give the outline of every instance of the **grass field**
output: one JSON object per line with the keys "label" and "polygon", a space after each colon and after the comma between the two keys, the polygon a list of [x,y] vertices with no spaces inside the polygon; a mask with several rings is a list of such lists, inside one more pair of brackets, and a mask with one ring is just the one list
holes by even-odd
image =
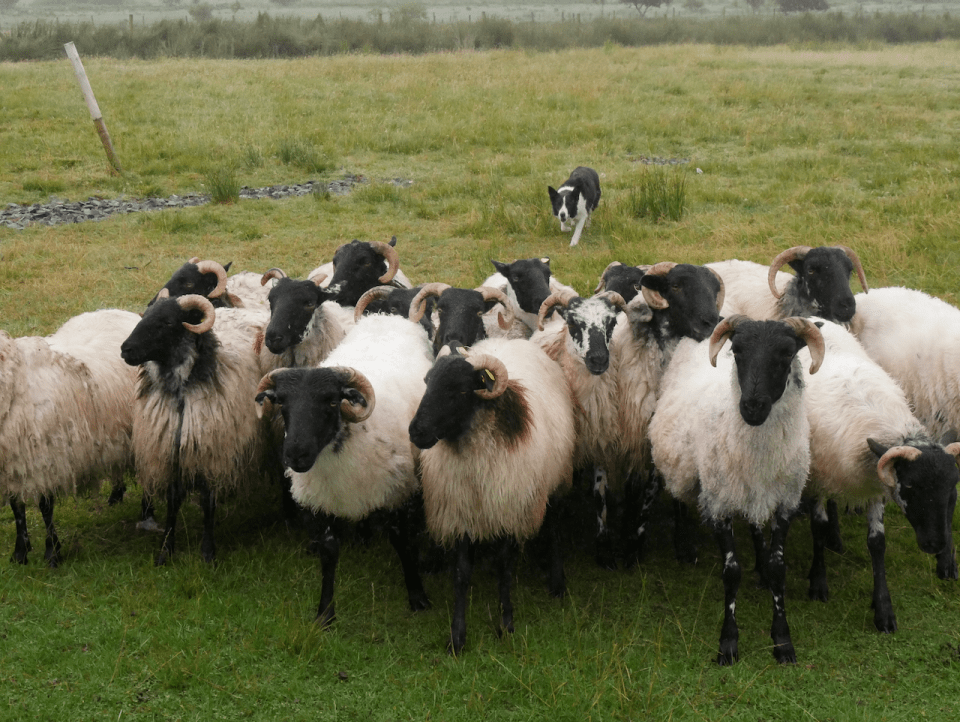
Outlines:
{"label": "grass field", "polygon": [[[909,285],[957,303],[960,184],[960,54],[956,43],[882,48],[722,48],[697,46],[535,53],[513,51],[390,57],[350,56],[283,61],[125,61],[91,58],[84,63],[126,173],[111,175],[68,62],[0,64],[0,203],[197,192],[224,170],[249,187],[360,174],[369,180],[349,195],[221,204],[68,226],[0,229],[0,325],[13,335],[47,334],[74,313],[109,305],[138,311],[183,260],[197,254],[257,271],[276,265],[297,276],[328,260],[340,242],[397,238],[402,268],[414,280],[474,286],[493,271],[488,260],[550,255],[554,274],[586,295],[607,263],[702,262],[734,257],[766,262],[786,246],[844,243],[859,252],[872,286]],[[745,582],[740,594],[741,662],[730,669],[714,666],[722,597],[717,555],[706,532],[696,567],[674,563],[666,503],[643,566],[609,573],[593,566],[587,519],[568,518],[568,599],[550,600],[532,553],[518,568],[516,634],[497,638],[494,580],[484,570],[475,575],[465,657],[451,660],[444,651],[453,599],[447,574],[426,578],[434,609],[416,616],[407,611],[399,570],[386,540],[353,543],[342,554],[335,629],[322,633],[311,624],[319,596],[318,561],[306,552],[304,535],[277,522],[269,502],[223,505],[215,569],[199,562],[199,508],[185,509],[177,559],[165,569],[151,565],[159,539],[134,531],[139,499],[135,489],[121,507],[107,507],[105,495],[61,501],[56,512],[66,560],[59,570],[46,570],[36,550],[28,566],[0,566],[0,719],[365,720],[541,719],[878,720],[955,719],[960,713],[960,587],[936,579],[933,559],[920,554],[902,513],[888,510],[888,573],[900,631],[888,637],[874,631],[869,601],[872,581],[862,516],[843,517],[846,553],[828,558],[831,601],[826,605],[806,600],[810,539],[806,519],[795,522],[788,545],[788,613],[800,664],[779,669],[769,650],[770,595]],[[603,201],[576,249],[550,216],[546,191],[580,163],[602,172]],[[635,188],[652,172],[684,175],[687,211],[678,223],[636,218]],[[14,546],[12,514],[0,519],[0,554]],[[28,517],[36,548],[43,528],[35,508]],[[415,181],[406,189],[384,181],[400,177]],[[660,170],[649,159],[678,160]]]}

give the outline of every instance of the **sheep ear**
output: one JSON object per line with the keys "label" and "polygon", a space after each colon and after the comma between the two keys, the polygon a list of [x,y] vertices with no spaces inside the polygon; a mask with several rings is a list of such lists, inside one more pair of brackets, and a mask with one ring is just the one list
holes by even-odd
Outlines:
{"label": "sheep ear", "polygon": [[274,405],[278,404],[277,396],[273,389],[269,389],[260,393],[255,397],[257,417],[261,418],[265,416],[269,418],[273,415]]}
{"label": "sheep ear", "polygon": [[940,444],[945,447],[954,443],[958,441],[958,435],[956,429],[948,429],[942,436],[939,441]]}
{"label": "sheep ear", "polygon": [[872,438],[868,438],[867,443],[871,451],[878,459],[882,457],[886,452],[889,448],[884,446]]}
{"label": "sheep ear", "polygon": [[498,272],[506,276],[507,267],[504,263],[491,259],[492,264],[496,270]]}

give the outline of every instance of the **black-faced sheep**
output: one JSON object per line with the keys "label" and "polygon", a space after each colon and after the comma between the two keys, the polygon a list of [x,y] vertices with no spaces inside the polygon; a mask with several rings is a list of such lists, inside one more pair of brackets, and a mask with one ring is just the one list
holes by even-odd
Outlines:
{"label": "black-faced sheep", "polygon": [[25,517],[25,500],[38,499],[46,530],[45,560],[51,568],[60,563],[60,542],[53,523],[54,498],[58,494],[72,494],[108,475],[120,486],[124,471],[132,466],[131,431],[135,374],[120,360],[120,345],[140,319],[136,314],[118,310],[104,310],[76,315],[51,336],[12,338],[0,331],[0,495],[9,501],[15,517],[16,541],[12,559],[24,565],[31,547]]}
{"label": "black-faced sheep", "polygon": [[408,278],[399,270],[399,257],[395,248],[397,240],[395,235],[389,243],[379,242],[362,242],[356,239],[337,248],[333,260],[316,268],[306,278],[337,292],[333,299],[345,306],[355,306],[359,299],[365,292],[378,285],[390,284],[404,289],[412,286]]}
{"label": "black-faced sheep", "polygon": [[[448,650],[459,655],[465,645],[467,597],[472,569],[472,545],[482,541],[501,540],[500,571],[501,630],[513,632],[513,609],[509,591],[519,543],[535,534],[543,523],[550,495],[571,482],[575,433],[571,398],[560,368],[540,349],[526,340],[486,339],[467,352],[459,349],[439,357],[427,376],[427,389],[409,428],[409,439],[423,451],[420,458],[427,525],[435,539],[456,546],[457,559],[454,574],[455,605]],[[562,569],[555,555],[551,576],[551,592],[562,595],[564,588]]]}
{"label": "black-faced sheep", "polygon": [[624,301],[629,304],[640,292],[641,288],[640,280],[651,267],[650,265],[632,266],[624,264],[618,261],[612,261],[601,274],[598,284],[594,290],[594,294],[606,291],[612,291],[620,294]]}
{"label": "black-faced sheep", "polygon": [[[414,502],[420,486],[416,471],[419,452],[411,445],[407,429],[425,389],[425,377],[434,359],[425,329],[401,317],[378,314],[361,318],[349,335],[317,369],[278,369],[263,378],[255,395],[258,403],[280,406],[285,430],[282,459],[292,483],[293,498],[306,508],[348,520],[360,520],[379,510],[393,513],[394,521],[390,524],[391,540],[401,559],[411,610],[423,610],[430,606],[418,572],[417,552],[406,506]],[[321,539],[315,540],[321,557],[323,582],[316,621],[325,627],[335,619],[334,585],[340,545],[334,529],[328,528]]]}
{"label": "black-faced sheep", "polygon": [[[732,517],[739,515],[756,525],[771,524],[772,534],[766,570],[774,601],[771,635],[775,660],[784,663],[797,661],[784,607],[785,572],[783,548],[791,516],[798,507],[810,466],[810,430],[804,402],[804,383],[798,351],[809,345],[813,361],[809,372],[814,374],[824,359],[824,344],[818,328],[807,319],[793,318],[782,321],[754,321],[738,315],[720,322],[707,342],[681,341],[662,381],[661,393],[650,428],[653,459],[673,497],[698,504],[703,518],[712,526],[723,560],[725,611],[717,660],[723,666],[738,659],[738,628],[734,610],[741,574],[733,537]],[[731,340],[730,352],[720,353],[727,338]]]}
{"label": "black-faced sheep", "polygon": [[576,290],[561,283],[552,275],[549,257],[516,260],[509,264],[491,260],[497,272],[486,279],[481,285],[485,287],[498,289],[507,295],[514,317],[523,322],[529,330],[527,337],[537,330],[539,311],[543,303],[552,293],[576,295]]}
{"label": "black-faced sheep", "polygon": [[162,565],[174,554],[177,513],[189,489],[199,490],[205,520],[200,555],[209,563],[215,558],[214,519],[217,497],[226,492],[255,489],[263,481],[266,428],[251,403],[261,375],[254,344],[267,320],[265,313],[246,309],[222,309],[216,312],[209,300],[197,294],[173,299],[162,299],[149,308],[120,349],[124,362],[140,368],[133,426],[133,441],[138,477],[146,494],[166,494],[167,516],[163,541],[155,563]]}
{"label": "black-faced sheep", "polygon": [[[511,332],[516,324],[506,295],[497,289],[481,286],[475,289],[454,288],[444,283],[430,283],[423,286],[410,304],[409,319],[418,323],[425,316],[428,299],[436,298],[437,327],[433,340],[434,352],[438,353],[443,346],[456,343],[468,346],[488,336],[518,336]],[[495,315],[496,321],[491,320]]]}

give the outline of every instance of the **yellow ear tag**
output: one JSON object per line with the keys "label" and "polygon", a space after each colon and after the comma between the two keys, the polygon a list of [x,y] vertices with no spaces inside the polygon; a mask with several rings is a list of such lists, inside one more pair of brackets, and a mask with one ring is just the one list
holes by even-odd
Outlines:
{"label": "yellow ear tag", "polygon": [[490,381],[495,381],[495,376],[491,373],[489,369],[484,369],[485,372]]}

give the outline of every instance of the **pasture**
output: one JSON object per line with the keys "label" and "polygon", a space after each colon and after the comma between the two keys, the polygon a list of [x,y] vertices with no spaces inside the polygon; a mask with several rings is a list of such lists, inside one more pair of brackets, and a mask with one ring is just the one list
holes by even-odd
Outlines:
{"label": "pasture", "polygon": [[[587,295],[608,263],[703,262],[736,257],[766,263],[787,246],[843,243],[858,251],[872,286],[911,285],[958,304],[960,204],[960,45],[953,42],[910,46],[749,49],[695,45],[541,53],[510,51],[403,56],[354,55],[279,61],[83,59],[125,173],[111,174],[68,61],[0,64],[0,203],[22,203],[204,192],[226,176],[252,187],[361,174],[366,180],[347,195],[247,201],[116,217],[97,223],[0,230],[0,326],[12,335],[47,334],[75,313],[110,306],[139,311],[178,266],[194,254],[257,272],[275,266],[302,277],[347,241],[397,239],[401,266],[411,279],[474,287],[493,271],[489,261],[547,255],[555,276]],[[669,502],[664,498],[644,564],[630,570],[602,571],[593,565],[587,497],[577,489],[567,519],[568,597],[550,599],[532,549],[518,567],[515,635],[497,637],[494,576],[479,569],[474,578],[466,654],[455,660],[444,653],[453,597],[447,572],[425,578],[433,610],[409,613],[395,555],[384,537],[353,541],[341,554],[335,628],[322,633],[313,624],[321,579],[303,531],[282,525],[275,500],[226,503],[219,509],[218,564],[210,569],[199,560],[199,508],[185,505],[177,557],[167,568],[153,568],[159,537],[134,530],[140,497],[134,485],[123,505],[108,507],[106,494],[58,501],[56,517],[66,559],[56,571],[42,567],[42,524],[35,506],[27,515],[35,546],[28,566],[0,565],[0,719],[342,720],[455,719],[900,720],[957,718],[960,710],[960,585],[936,579],[934,558],[921,554],[901,512],[887,508],[887,570],[900,630],[883,636],[873,629],[865,519],[852,513],[841,518],[846,553],[828,555],[829,604],[807,600],[810,541],[808,519],[795,521],[787,543],[787,609],[799,664],[778,668],[769,649],[770,596],[745,574],[738,607],[741,661],[730,669],[714,665],[723,599],[719,560],[711,535],[701,532],[699,563],[681,567],[673,559]],[[550,215],[546,190],[581,163],[600,170],[603,199],[575,249]],[[636,189],[655,173],[684,180],[686,208],[679,222],[637,217]],[[14,523],[9,510],[0,515],[0,555],[14,548]],[[739,533],[740,549],[750,567],[748,534]]]}

